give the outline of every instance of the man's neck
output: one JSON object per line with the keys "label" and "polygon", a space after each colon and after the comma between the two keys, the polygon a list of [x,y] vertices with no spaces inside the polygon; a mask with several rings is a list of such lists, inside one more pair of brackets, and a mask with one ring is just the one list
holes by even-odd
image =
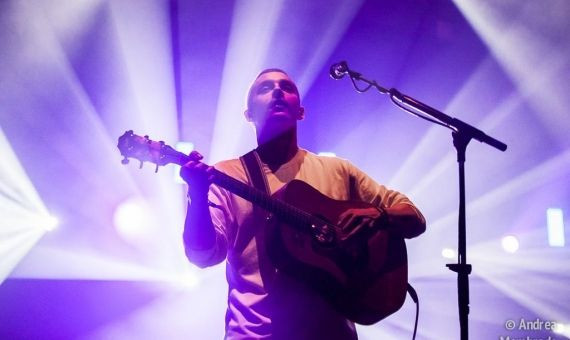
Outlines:
{"label": "man's neck", "polygon": [[258,136],[258,146],[257,151],[262,161],[268,165],[272,171],[276,171],[280,166],[288,162],[294,157],[298,150],[296,128],[292,128],[270,139],[264,139],[263,136]]}

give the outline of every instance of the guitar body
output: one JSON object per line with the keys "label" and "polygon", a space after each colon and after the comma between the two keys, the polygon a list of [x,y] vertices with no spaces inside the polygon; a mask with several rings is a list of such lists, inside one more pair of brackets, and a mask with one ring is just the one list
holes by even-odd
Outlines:
{"label": "guitar body", "polygon": [[272,219],[267,228],[266,235],[266,243],[269,256],[276,267],[290,275],[298,278],[325,296],[340,313],[356,323],[368,325],[378,322],[399,309],[404,303],[407,286],[407,259],[405,243],[403,239],[378,228],[368,228],[347,239],[343,238],[343,232],[335,228],[333,232],[335,238],[330,242],[321,242],[315,234],[315,229],[321,224],[335,224],[343,212],[351,208],[360,208],[373,206],[366,202],[334,200],[324,195],[306,183],[298,180],[293,180],[277,192],[273,196],[317,218],[312,225],[298,225],[282,222],[282,219]]}

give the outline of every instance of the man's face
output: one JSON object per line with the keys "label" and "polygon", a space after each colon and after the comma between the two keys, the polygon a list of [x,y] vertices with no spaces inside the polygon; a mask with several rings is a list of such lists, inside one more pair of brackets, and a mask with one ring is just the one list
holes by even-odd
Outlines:
{"label": "man's face", "polygon": [[253,122],[257,129],[271,128],[284,129],[292,127],[296,124],[296,121],[302,119],[304,115],[303,109],[300,105],[300,100],[297,88],[291,79],[286,74],[276,71],[272,71],[263,74],[256,79],[250,90],[248,100],[248,109],[246,112],[246,116],[249,121]]}

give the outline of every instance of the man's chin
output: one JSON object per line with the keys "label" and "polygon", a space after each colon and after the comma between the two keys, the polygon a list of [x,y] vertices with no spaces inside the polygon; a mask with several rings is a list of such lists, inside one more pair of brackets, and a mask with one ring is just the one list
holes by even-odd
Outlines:
{"label": "man's chin", "polygon": [[295,117],[292,117],[290,113],[286,111],[275,111],[268,115],[265,121],[267,125],[268,124],[284,124],[288,125],[292,124],[296,121]]}
{"label": "man's chin", "polygon": [[274,134],[278,134],[284,132],[293,128],[296,126],[296,120],[288,115],[273,115],[267,118],[263,125],[262,129],[268,132],[270,131]]}

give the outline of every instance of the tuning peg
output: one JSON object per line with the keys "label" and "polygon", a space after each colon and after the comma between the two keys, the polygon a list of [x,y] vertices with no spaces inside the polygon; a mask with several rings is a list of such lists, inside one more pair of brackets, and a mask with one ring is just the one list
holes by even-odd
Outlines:
{"label": "tuning peg", "polygon": [[159,166],[160,165],[156,164],[155,173],[157,173],[159,168]]}
{"label": "tuning peg", "polygon": [[194,160],[197,161],[203,160],[201,159],[205,158],[197,151],[195,150],[191,152],[189,156]]}
{"label": "tuning peg", "polygon": [[145,135],[144,138],[146,141],[146,142],[150,144],[151,142],[151,140],[150,140],[148,135]]}
{"label": "tuning peg", "polygon": [[143,161],[140,161],[139,169],[142,169],[143,165]]}
{"label": "tuning peg", "polygon": [[122,164],[125,165],[129,163],[129,159],[125,156],[124,157],[121,161]]}

